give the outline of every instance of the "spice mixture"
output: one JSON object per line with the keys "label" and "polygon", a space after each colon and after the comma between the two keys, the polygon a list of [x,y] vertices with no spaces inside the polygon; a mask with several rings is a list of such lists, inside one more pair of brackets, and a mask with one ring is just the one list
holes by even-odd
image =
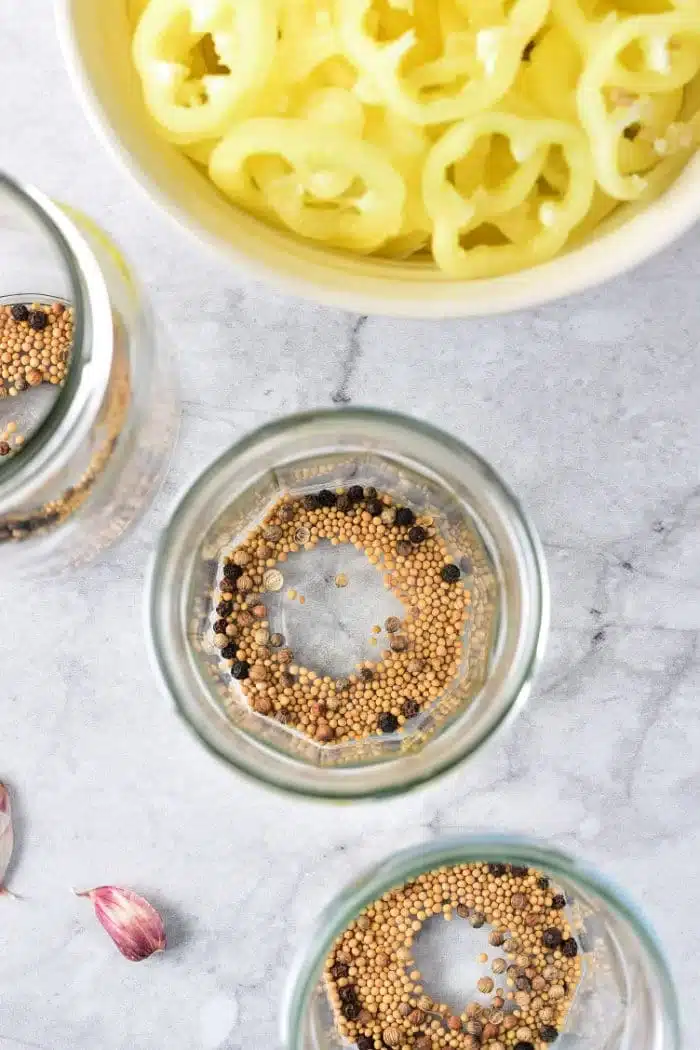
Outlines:
{"label": "spice mixture", "polygon": [[[419,517],[407,506],[395,506],[390,495],[358,486],[280,499],[241,545],[226,556],[215,602],[214,640],[227,673],[237,680],[254,711],[294,728],[323,745],[395,732],[438,696],[458,674],[462,657],[462,639],[470,611],[470,594],[462,583],[462,570],[455,564],[430,516]],[[363,662],[348,678],[336,679],[297,664],[290,644],[280,634],[272,634],[263,592],[281,590],[284,576],[278,566],[300,550],[311,550],[323,540],[333,545],[354,544],[383,575],[384,583],[407,608],[404,618],[390,617],[384,624],[386,639],[377,660]],[[286,597],[303,603],[304,597],[291,590]],[[342,572],[336,578],[336,586],[343,587],[348,581]]]}
{"label": "spice mixture", "polygon": [[[73,311],[60,302],[47,305],[36,303],[27,304],[23,303],[0,307],[0,400],[16,396],[28,389],[46,384],[61,385],[67,374],[73,339]],[[0,459],[20,451],[26,437],[18,431],[17,421],[9,421],[0,432]]]}
{"label": "spice mixture", "polygon": [[[51,303],[21,303],[0,307],[0,400],[18,395],[43,384],[62,387],[69,372],[74,335],[74,309],[59,301]],[[89,460],[74,483],[66,487],[59,486],[55,498],[23,512],[0,517],[0,543],[23,540],[65,521],[81,507],[92,490],[95,481],[109,461],[122,427],[129,400],[129,386],[128,375],[122,366],[115,366],[112,381],[112,396],[103,409],[97,442]],[[18,423],[14,421],[5,424],[0,434],[0,458],[19,452],[25,441],[24,435],[18,433]]]}
{"label": "spice mixture", "polygon": [[[389,892],[366,909],[339,938],[326,963],[325,982],[338,1032],[362,1050],[478,1050],[544,1050],[562,1031],[582,973],[578,944],[564,912],[568,902],[542,873],[529,868],[499,863],[469,863],[421,874],[415,880]],[[477,957],[491,972],[482,976],[460,1015],[431,997],[413,960],[413,944],[424,923],[435,915],[450,921],[455,914],[476,929],[484,929],[484,946],[490,949]],[[471,997],[479,992],[481,1001]]]}
{"label": "spice mixture", "polygon": [[47,383],[58,386],[66,378],[73,339],[73,310],[59,301],[49,305],[20,303],[10,306],[0,307],[0,398],[17,395],[28,388]]}

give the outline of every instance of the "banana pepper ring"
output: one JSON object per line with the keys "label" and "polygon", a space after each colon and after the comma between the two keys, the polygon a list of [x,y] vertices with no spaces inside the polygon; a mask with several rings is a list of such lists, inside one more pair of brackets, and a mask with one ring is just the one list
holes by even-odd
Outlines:
{"label": "banana pepper ring", "polygon": [[[504,113],[490,112],[453,126],[432,148],[424,169],[423,190],[425,205],[434,223],[433,254],[440,267],[454,277],[465,278],[491,277],[526,268],[551,257],[563,247],[572,229],[582,220],[591,204],[595,182],[592,162],[585,135],[574,125],[551,119],[532,120]],[[551,147],[560,147],[569,169],[568,186],[558,200],[542,199],[538,205],[536,231],[527,243],[493,244],[465,247],[461,239],[484,224],[498,226],[499,219],[523,212],[522,205],[537,194],[537,182]],[[493,189],[479,184],[466,199],[450,181],[449,173],[471,153],[483,136],[502,136],[510,140],[510,150],[518,166]]]}
{"label": "banana pepper ring", "polygon": [[[700,43],[697,39],[700,14],[696,0],[686,4],[681,0],[669,0],[675,5],[672,11],[625,16],[613,11],[598,19],[587,19],[577,0],[552,0],[552,18],[572,39],[584,59],[591,58],[594,65],[598,66],[602,50],[608,64],[606,84],[636,93],[663,92],[682,87],[695,77],[700,59]],[[622,51],[635,48],[637,52],[635,65],[640,68],[632,68],[629,61],[621,61]]]}
{"label": "banana pepper ring", "polygon": [[[628,106],[618,106],[609,112],[605,92],[609,87],[621,87],[633,91],[671,90],[680,87],[691,75],[687,55],[683,49],[673,58],[667,48],[672,35],[683,33],[696,37],[700,36],[700,15],[674,13],[634,17],[615,25],[591,52],[578,84],[577,101],[580,123],[590,139],[598,183],[607,194],[620,200],[632,200],[641,196],[646,188],[646,181],[636,174],[626,175],[620,170],[619,150],[625,128],[630,123]],[[619,61],[620,54],[633,44],[638,44],[653,64],[661,65],[663,60],[668,62],[668,77],[654,69],[637,72],[624,69]]]}
{"label": "banana pepper ring", "polygon": [[[360,253],[370,253],[401,231],[406,192],[404,180],[378,148],[341,130],[303,120],[287,118],[255,118],[239,124],[215,149],[210,161],[210,176],[219,188],[237,204],[263,214],[272,210],[285,226],[304,237]],[[342,186],[349,187],[342,194],[336,192]],[[269,161],[261,169],[260,160],[265,158]]]}
{"label": "banana pepper ring", "polygon": [[[450,122],[467,118],[495,103],[506,94],[519,70],[523,48],[542,25],[549,12],[550,0],[517,0],[500,23],[469,32],[448,35],[442,57],[405,72],[401,69],[405,56],[414,49],[417,39],[415,30],[409,31],[389,43],[382,43],[371,36],[366,22],[374,0],[338,0],[341,37],[347,51],[367,79],[377,84],[387,104],[407,119],[425,125]],[[421,97],[421,88],[442,86],[434,80],[442,74],[444,79],[444,97]],[[467,79],[459,91],[454,92],[452,82],[457,68],[465,72]]]}
{"label": "banana pepper ring", "polygon": [[[277,39],[277,13],[275,0],[150,0],[138,24],[133,43],[134,62],[141,78],[146,103],[152,115],[173,141],[184,144],[223,136],[243,102],[264,85],[274,58]],[[203,71],[196,49],[206,37],[211,37],[222,71]]]}

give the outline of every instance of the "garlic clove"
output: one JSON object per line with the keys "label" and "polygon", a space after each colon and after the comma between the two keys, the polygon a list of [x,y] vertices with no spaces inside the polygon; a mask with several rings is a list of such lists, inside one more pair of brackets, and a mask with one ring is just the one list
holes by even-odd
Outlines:
{"label": "garlic clove", "polygon": [[11,860],[14,843],[14,835],[10,797],[7,787],[0,782],[0,894],[7,894],[3,884]]}
{"label": "garlic clove", "polygon": [[164,951],[166,947],[166,935],[163,920],[157,911],[147,900],[130,890],[113,886],[103,886],[91,890],[77,893],[81,897],[88,897],[92,902],[98,920],[109,935],[122,955],[130,961],[138,962],[146,959],[155,953]]}

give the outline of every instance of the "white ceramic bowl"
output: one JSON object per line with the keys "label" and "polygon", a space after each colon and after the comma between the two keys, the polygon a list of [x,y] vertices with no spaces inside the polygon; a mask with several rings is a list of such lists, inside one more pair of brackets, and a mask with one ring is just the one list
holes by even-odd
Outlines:
{"label": "white ceramic bowl", "polygon": [[700,158],[695,157],[663,196],[641,210],[631,211],[627,222],[623,209],[587,243],[543,265],[511,275],[488,280],[464,281],[450,279],[428,263],[410,264],[371,258],[351,257],[319,248],[263,224],[228,202],[198,169],[158,136],[143,104],[139,83],[130,58],[130,29],[127,7],[141,0],[55,0],[61,39],[78,88],[96,128],[151,197],[202,241],[208,242],[247,275],[267,280],[284,291],[357,312],[420,317],[477,316],[536,306],[599,283],[630,268],[673,241],[700,217]]}

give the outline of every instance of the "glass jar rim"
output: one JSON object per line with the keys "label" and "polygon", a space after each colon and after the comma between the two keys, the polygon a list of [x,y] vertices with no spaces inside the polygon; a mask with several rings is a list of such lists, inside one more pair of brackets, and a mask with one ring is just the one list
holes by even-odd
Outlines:
{"label": "glass jar rim", "polygon": [[[147,609],[151,658],[158,676],[182,721],[208,750],[238,772],[280,791],[323,800],[389,797],[416,788],[457,767],[518,713],[528,698],[532,680],[544,653],[549,624],[549,588],[544,556],[537,533],[517,498],[497,473],[475,450],[429,423],[391,411],[353,406],[292,414],[269,423],[244,436],[206,468],[183,494],[161,536],[150,565],[147,589]],[[389,783],[389,778],[378,777],[365,786],[340,782],[340,774],[349,772],[325,769],[320,772],[335,779],[333,784],[302,783],[289,771],[312,768],[290,759],[284,769],[262,771],[256,758],[269,750],[260,744],[252,758],[222,744],[222,735],[216,734],[189,702],[189,692],[170,654],[174,633],[180,634],[169,619],[163,594],[178,592],[186,573],[173,571],[178,558],[186,558],[191,566],[195,553],[187,535],[187,520],[210,502],[220,473],[281,447],[291,432],[315,425],[332,433],[343,419],[362,433],[368,427],[381,425],[404,435],[410,433],[435,448],[469,462],[482,479],[498,493],[523,546],[533,607],[528,640],[519,656],[518,671],[504,698],[484,721],[473,741],[453,744],[442,760],[434,759],[429,768],[413,767],[400,782]],[[179,601],[177,621],[186,640],[187,617]],[[419,754],[425,755],[430,743]]]}
{"label": "glass jar rim", "polygon": [[508,862],[540,868],[554,877],[567,878],[603,899],[613,912],[627,922],[638,939],[660,988],[665,1018],[668,1022],[669,1041],[657,1050],[681,1050],[680,1013],[676,989],[662,948],[656,935],[638,907],[617,884],[583,861],[546,843],[520,835],[474,833],[421,842],[385,857],[347,885],[325,906],[306,937],[304,946],[297,950],[285,988],[280,1019],[281,1044],[285,1050],[309,1050],[303,1043],[303,1017],[321,977],[326,959],[335,941],[362,910],[396,886],[415,878],[428,870],[471,862]]}
{"label": "glass jar rim", "polygon": [[[78,450],[92,426],[107,387],[112,362],[114,337],[109,292],[97,259],[73,222],[63,209],[35,188],[21,183],[0,170],[0,189],[26,213],[51,243],[65,270],[70,286],[74,319],[71,365],[66,380],[50,410],[32,433],[28,434],[20,456],[11,457],[0,474],[0,513],[10,513],[19,503],[30,499]],[[44,292],[49,289],[25,289],[28,294]],[[3,296],[3,305],[12,297]]]}

